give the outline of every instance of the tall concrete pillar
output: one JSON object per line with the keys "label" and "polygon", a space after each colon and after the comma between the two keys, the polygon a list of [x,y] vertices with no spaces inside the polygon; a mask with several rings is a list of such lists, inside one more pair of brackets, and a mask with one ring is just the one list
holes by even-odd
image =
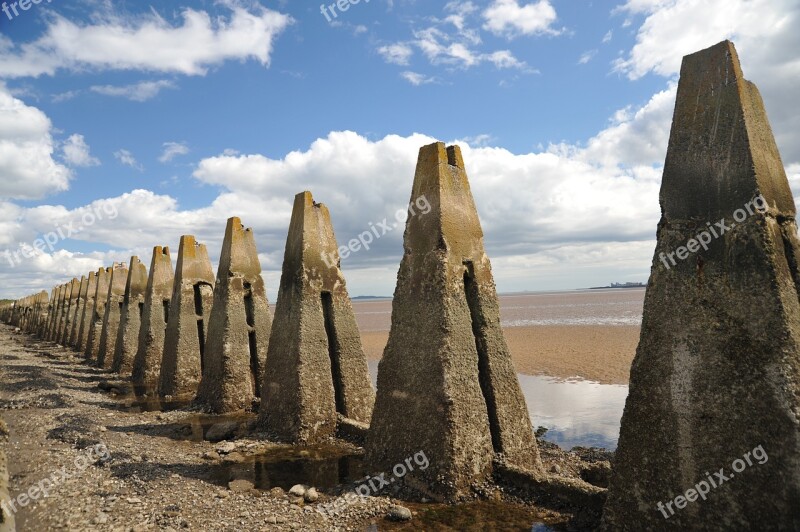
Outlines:
{"label": "tall concrete pillar", "polygon": [[89,335],[89,331],[91,327],[92,317],[94,311],[95,297],[97,289],[97,273],[90,271],[87,281],[86,300],[84,304],[83,313],[79,328],[78,336],[75,348],[78,352],[84,352],[87,345]]}
{"label": "tall concrete pillar", "polygon": [[59,333],[58,341],[62,346],[67,346],[69,342],[69,338],[72,328],[75,306],[76,306],[80,290],[80,281],[76,278],[74,278],[69,284],[68,295],[65,301],[62,323],[62,327]]}
{"label": "tall concrete pillar", "polygon": [[138,344],[132,375],[133,384],[142,392],[149,395],[157,391],[157,387],[159,383],[160,369],[163,352],[166,325],[168,321],[170,301],[172,292],[174,273],[168,246],[155,246],[153,253],[147,285]]}
{"label": "tall concrete pillar", "polygon": [[67,289],[67,285],[63,284],[58,286],[57,300],[55,304],[55,310],[48,334],[48,341],[56,342],[61,317],[63,310],[63,306]]}
{"label": "tall concrete pillar", "polygon": [[112,270],[110,279],[104,318],[101,333],[97,365],[107,370],[112,368],[115,349],[122,308],[124,301],[125,289],[128,276],[128,269],[126,263],[115,263]]}
{"label": "tall concrete pillar", "polygon": [[37,333],[37,337],[42,340],[46,339],[48,334],[49,326],[51,322],[54,311],[54,302],[56,297],[57,289],[55,286],[51,291],[50,296],[47,302],[44,318]]}
{"label": "tall concrete pillar", "polygon": [[271,316],[252,229],[244,228],[239,218],[228,219],[214,291],[214,300],[210,318],[203,376],[199,387],[197,400],[199,404],[212,412],[223,413],[236,411],[251,407],[255,399],[260,396],[260,387],[263,377],[271,323]]}
{"label": "tall concrete pillar", "polygon": [[792,194],[758,89],[743,77],[734,44],[726,41],[683,58],[660,196],[662,214],[645,302],[641,338],[631,370],[630,384],[604,517],[607,530],[800,530],[800,305],[798,298],[800,248]]}
{"label": "tall concrete pillar", "polygon": [[366,445],[366,459],[371,471],[387,471],[413,454],[423,450],[431,461],[428,470],[411,474],[441,498],[457,499],[470,494],[470,486],[489,477],[496,456],[507,463],[536,473],[542,468],[526,405],[501,328],[498,301],[489,259],[484,250],[482,231],[459,147],[436,143],[420,149],[404,238],[404,252],[394,296],[390,336],[379,367],[377,397]]}
{"label": "tall concrete pillar", "polygon": [[190,234],[181,237],[175,277],[165,341],[160,380],[160,395],[165,396],[177,396],[196,393],[202,376],[209,319],[213,303],[214,275],[205,244],[198,244]]}
{"label": "tall concrete pillar", "polygon": [[110,283],[112,268],[101,268],[98,272],[92,314],[88,323],[88,335],[84,353],[87,359],[96,361],[100,350],[100,340],[102,332],[104,316]]}
{"label": "tall concrete pillar", "polygon": [[309,191],[296,195],[286,246],[279,293],[267,358],[266,377],[260,418],[263,426],[283,440],[307,443],[323,440],[335,434],[338,414],[362,423],[369,423],[375,398],[357,324],[339,262],[338,248],[328,210],[324,205],[315,203]]}
{"label": "tall concrete pillar", "polygon": [[88,280],[86,276],[82,276],[80,282],[79,289],[72,313],[72,321],[70,329],[69,338],[66,344],[73,348],[77,348],[78,342],[78,337],[83,316],[85,309],[85,305],[87,297],[88,287]]}
{"label": "tall concrete pillar", "polygon": [[137,256],[132,256],[130,260],[118,330],[113,362],[111,369],[123,376],[127,377],[131,376],[135,357],[138,349],[139,335],[141,327],[141,318],[144,308],[145,293],[147,286],[148,276],[146,267]]}

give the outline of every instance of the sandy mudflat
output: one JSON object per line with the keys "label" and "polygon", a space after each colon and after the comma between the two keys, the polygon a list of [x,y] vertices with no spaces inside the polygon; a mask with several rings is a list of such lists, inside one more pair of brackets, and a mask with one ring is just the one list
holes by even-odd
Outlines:
{"label": "sandy mudflat", "polygon": [[[639,339],[640,326],[630,325],[612,326],[572,325],[510,327],[503,330],[510,348],[517,372],[533,375],[547,375],[560,378],[578,377],[607,384],[627,384],[631,365]],[[380,360],[388,337],[388,331],[369,331],[361,333],[365,352],[370,360]]]}

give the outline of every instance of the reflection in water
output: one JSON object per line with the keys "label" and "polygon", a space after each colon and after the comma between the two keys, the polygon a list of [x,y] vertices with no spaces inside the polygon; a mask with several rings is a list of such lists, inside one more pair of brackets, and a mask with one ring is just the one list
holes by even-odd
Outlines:
{"label": "reflection in water", "polygon": [[[575,446],[601,447],[611,450],[616,449],[621,418],[628,391],[628,385],[608,385],[582,380],[559,381],[550,377],[517,374],[525,398],[534,428],[541,426],[549,428],[543,439],[557,444],[567,450]],[[373,384],[376,384],[378,362],[370,361],[369,366]]]}
{"label": "reflection in water", "polygon": [[266,490],[276,487],[288,490],[297,483],[326,489],[358,480],[366,476],[361,455],[348,454],[340,449],[321,447],[301,448],[275,449],[261,455],[250,456],[240,463],[222,463],[214,474],[215,482],[226,487],[230,481],[246,480],[252,483],[257,489]]}
{"label": "reflection in water", "polygon": [[580,380],[561,381],[548,377],[517,374],[524,394],[534,428],[543,426],[549,429],[543,439],[557,444],[561,447],[568,450],[575,446],[593,446],[615,451],[619,434],[620,423],[628,391],[628,385],[609,385]]}

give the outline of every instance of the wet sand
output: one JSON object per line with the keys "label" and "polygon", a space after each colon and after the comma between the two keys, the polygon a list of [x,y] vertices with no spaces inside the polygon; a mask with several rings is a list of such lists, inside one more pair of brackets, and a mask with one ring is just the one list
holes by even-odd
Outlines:
{"label": "wet sand", "polygon": [[[575,377],[607,384],[627,384],[631,364],[638,344],[644,290],[606,290],[500,295],[501,316],[505,337],[511,351],[514,364],[519,373],[531,375],[544,375],[566,379]],[[361,332],[364,349],[369,360],[380,360],[387,341],[391,315],[391,301],[387,300],[355,301],[354,308]]]}
{"label": "wet sand", "polygon": [[[531,375],[545,375],[560,378],[577,377],[606,384],[627,384],[630,368],[639,338],[640,326],[531,326],[505,328],[504,332],[517,372]],[[388,337],[388,331],[362,332],[362,341],[366,355],[371,360],[380,360]]]}

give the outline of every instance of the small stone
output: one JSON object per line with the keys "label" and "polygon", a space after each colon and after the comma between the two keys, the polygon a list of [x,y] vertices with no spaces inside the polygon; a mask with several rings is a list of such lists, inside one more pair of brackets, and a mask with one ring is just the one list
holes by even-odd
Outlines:
{"label": "small stone", "polygon": [[293,487],[289,490],[289,494],[296,497],[304,497],[304,496],[306,492],[306,487],[302,485],[299,484],[292,486]]}
{"label": "small stone", "polygon": [[386,517],[391,521],[401,522],[410,521],[412,518],[412,511],[407,508],[400,505],[393,505],[389,507],[388,512]]}
{"label": "small stone", "polygon": [[561,474],[561,467],[557,464],[553,464],[550,468],[550,472],[556,474]]}
{"label": "small stone", "polygon": [[316,502],[319,498],[319,494],[317,490],[316,489],[312,487],[305,492],[304,497],[305,502],[310,503]]}
{"label": "small stone", "polygon": [[268,495],[272,497],[278,498],[282,498],[285,497],[286,493],[285,492],[282,488],[278,487],[274,487],[268,491]]}
{"label": "small stone", "polygon": [[232,452],[223,458],[223,462],[234,463],[242,463],[247,459],[241,453],[237,452]]}
{"label": "small stone", "polygon": [[215,449],[218,453],[223,454],[228,454],[232,452],[236,449],[236,445],[232,442],[227,441],[217,445]]}
{"label": "small stone", "polygon": [[207,460],[219,460],[221,457],[219,453],[215,451],[209,451],[205,453],[204,453],[202,457]]}
{"label": "small stone", "polygon": [[271,515],[266,518],[266,523],[269,524],[277,524],[277,519],[275,515]]}
{"label": "small stone", "polygon": [[239,427],[238,423],[232,422],[228,422],[224,423],[218,423],[211,426],[205,436],[206,441],[217,442],[230,439],[235,435]]}

